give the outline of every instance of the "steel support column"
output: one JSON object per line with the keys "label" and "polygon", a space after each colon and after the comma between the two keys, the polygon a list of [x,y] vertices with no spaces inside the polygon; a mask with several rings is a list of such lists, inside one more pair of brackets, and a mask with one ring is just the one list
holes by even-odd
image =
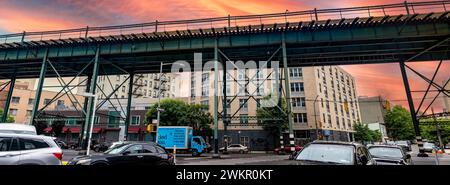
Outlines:
{"label": "steel support column", "polygon": [[295,151],[293,128],[292,122],[293,122],[291,111],[291,103],[290,88],[289,75],[289,71],[287,63],[286,40],[285,42],[285,34],[283,31],[282,36],[282,47],[283,67],[284,71],[285,91],[285,95],[287,110],[288,116],[289,136],[289,142],[291,149],[291,151]]}
{"label": "steel support column", "polygon": [[[227,98],[227,80],[226,76],[227,72],[227,68],[226,61],[224,61],[222,62],[223,70],[223,90],[222,88],[223,94],[223,109],[222,120],[224,129],[223,130],[223,137],[224,139],[226,135],[227,137],[227,127],[229,123],[229,119],[227,116],[228,99]],[[224,150],[225,154],[227,152],[228,140],[224,143]]]}
{"label": "steel support column", "polygon": [[[81,123],[80,131],[78,141],[78,145],[81,146],[83,141],[85,128],[86,126],[85,122]],[[89,91],[91,83],[92,77],[92,75],[88,75],[86,84],[85,93],[87,93]],[[84,97],[83,107],[83,111],[86,113],[87,113],[88,104],[89,99],[88,97]],[[86,115],[85,113],[85,117],[87,117],[87,114]]]}
{"label": "steel support column", "polygon": [[35,119],[39,109],[40,99],[44,82],[46,74],[47,62],[49,51],[48,47],[45,51],[45,53],[42,62],[39,79],[37,88],[35,94],[34,104],[30,120],[30,124],[33,125],[35,125],[34,119]]}
{"label": "steel support column", "polygon": [[3,114],[1,118],[1,122],[6,123],[7,121],[9,110],[11,100],[13,93],[14,88],[16,79],[15,76],[11,78],[9,85],[9,89],[6,100],[5,101],[5,105],[3,109]]}
{"label": "steel support column", "polygon": [[218,52],[218,40],[216,37],[214,47],[214,151],[213,158],[218,158],[220,157],[218,151],[219,149],[218,144],[218,93],[219,95],[218,90],[219,70],[218,57],[219,53]]}
{"label": "steel support column", "polygon": [[[85,116],[85,125],[83,138],[82,147],[83,150],[87,149],[87,137],[85,137],[89,135],[90,130],[87,129],[90,128],[91,120],[95,118],[95,113],[93,113],[94,107],[94,97],[90,97],[88,98],[89,100],[87,106],[87,113]],[[92,77],[88,92],[91,94],[96,95],[96,90],[98,78],[99,65],[100,47],[101,46],[97,46],[93,67]],[[92,117],[89,116],[92,115]]]}
{"label": "steel support column", "polygon": [[[129,84],[128,89],[127,106],[126,114],[125,127],[125,140],[128,140],[128,131],[131,120],[131,108],[133,92],[134,77],[134,73],[130,73]],[[161,78],[160,79],[161,81]]]}
{"label": "steel support column", "polygon": [[405,67],[405,63],[403,62],[404,61],[400,62],[400,68],[406,93],[410,111],[411,116],[413,124],[417,142],[419,149],[419,154],[416,156],[421,157],[426,157],[428,156],[424,151],[422,139],[419,126],[419,121],[416,114],[413,100],[411,92],[407,75]]}

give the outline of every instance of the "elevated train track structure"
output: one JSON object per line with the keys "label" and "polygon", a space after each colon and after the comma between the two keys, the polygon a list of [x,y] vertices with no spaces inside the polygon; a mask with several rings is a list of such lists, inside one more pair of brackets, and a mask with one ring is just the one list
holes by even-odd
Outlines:
{"label": "elevated train track structure", "polygon": [[[86,84],[88,92],[95,94],[98,76],[127,74],[158,73],[162,61],[187,60],[193,69],[194,53],[203,53],[203,61],[215,61],[222,63],[226,60],[235,61],[264,61],[270,58],[281,61],[281,68],[312,66],[362,64],[396,63],[400,64],[417,135],[417,139],[421,140],[414,106],[405,67],[409,68],[405,63],[419,61],[444,61],[450,58],[449,42],[450,38],[450,1],[430,1],[428,2],[408,2],[384,5],[333,9],[316,9],[304,11],[242,16],[230,16],[203,19],[170,21],[156,21],[147,23],[115,26],[95,27],[39,32],[25,32],[13,34],[0,35],[0,79],[11,79],[10,87],[14,86],[15,79],[26,78],[39,78],[36,100],[38,102],[44,79],[51,77],[75,77],[84,76],[89,77]],[[87,115],[92,115],[93,97],[82,106],[86,117],[86,126],[90,123]],[[60,83],[66,93],[73,86],[72,81]],[[218,123],[218,97],[215,97],[215,127]],[[39,105],[35,104],[32,116],[32,123],[39,114]],[[428,82],[435,88],[446,87],[434,83],[433,78]],[[286,99],[290,105],[289,91],[285,90]],[[218,90],[218,78],[215,78],[216,93]],[[288,78],[285,78],[285,86],[289,85]],[[163,71],[170,72],[169,66]],[[293,118],[288,118],[290,126]],[[130,87],[134,86],[130,78]],[[214,69],[217,77],[218,69]],[[217,143],[217,131],[215,137]]]}

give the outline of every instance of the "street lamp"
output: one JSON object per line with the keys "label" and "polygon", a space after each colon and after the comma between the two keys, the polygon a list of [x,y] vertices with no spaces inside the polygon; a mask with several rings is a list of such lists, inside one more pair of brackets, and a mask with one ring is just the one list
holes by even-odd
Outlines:
{"label": "street lamp", "polygon": [[97,96],[95,94],[89,93],[85,93],[81,96],[92,98],[94,98],[92,114],[90,126],[89,131],[88,141],[86,155],[89,155],[90,151],[91,140],[92,136],[93,128],[95,117],[96,108],[97,100]]}
{"label": "street lamp", "polygon": [[317,121],[316,108],[316,103],[319,97],[319,95],[317,95],[314,101],[314,112],[315,126],[316,136],[316,140],[320,139],[319,138],[319,133]]}

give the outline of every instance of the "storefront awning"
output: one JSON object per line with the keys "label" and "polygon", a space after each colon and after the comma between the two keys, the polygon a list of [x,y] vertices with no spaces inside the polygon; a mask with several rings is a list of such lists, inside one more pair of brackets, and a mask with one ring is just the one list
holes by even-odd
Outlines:
{"label": "storefront awning", "polygon": [[138,127],[129,127],[128,129],[128,133],[139,133],[140,132],[140,128]]}

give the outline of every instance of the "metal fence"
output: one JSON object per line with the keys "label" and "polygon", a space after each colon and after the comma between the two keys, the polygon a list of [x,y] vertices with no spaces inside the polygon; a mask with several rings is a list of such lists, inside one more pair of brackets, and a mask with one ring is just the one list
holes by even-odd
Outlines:
{"label": "metal fence", "polygon": [[28,32],[0,35],[0,43],[28,42],[31,41],[54,40],[75,38],[106,37],[112,35],[125,35],[173,31],[182,30],[192,30],[220,28],[240,27],[254,25],[283,24],[287,23],[304,22],[319,21],[331,19],[352,19],[358,17],[366,17],[404,15],[438,12],[447,12],[450,7],[450,0],[444,1],[416,2],[406,2],[402,3],[373,6],[358,7],[331,9],[317,9],[302,11],[267,14],[239,16],[229,16],[212,18],[171,21],[157,21],[145,23],[113,26],[97,27],[86,27],[82,28],[61,30],[37,32]]}

